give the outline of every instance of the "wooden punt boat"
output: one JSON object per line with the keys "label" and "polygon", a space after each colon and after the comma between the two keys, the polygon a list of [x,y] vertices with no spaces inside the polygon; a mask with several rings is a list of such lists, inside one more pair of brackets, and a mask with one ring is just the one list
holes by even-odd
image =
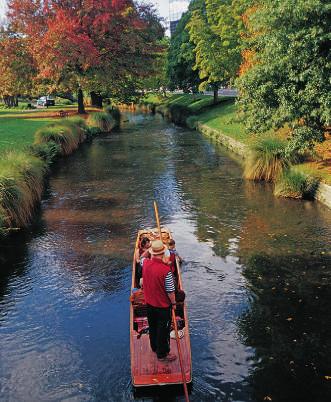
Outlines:
{"label": "wooden punt boat", "polygon": [[[144,387],[183,384],[183,380],[176,342],[176,339],[170,339],[170,347],[171,353],[177,354],[177,360],[170,362],[160,362],[150,347],[148,331],[147,308],[144,304],[136,304],[131,301],[130,308],[130,338],[131,360],[131,368],[132,382],[134,387]],[[190,383],[192,378],[191,350],[187,312],[185,302],[177,303],[176,312],[176,320],[182,336],[179,340],[186,382]],[[158,229],[152,229],[150,230],[140,230],[138,234],[135,249],[136,250],[142,237],[147,237],[151,240],[160,239]],[[131,294],[138,287],[136,273],[135,253],[134,254],[133,261]],[[171,233],[167,228],[162,228],[162,239],[165,244],[171,239]],[[180,269],[180,265],[177,258],[176,264],[178,283],[178,289],[183,290]]]}

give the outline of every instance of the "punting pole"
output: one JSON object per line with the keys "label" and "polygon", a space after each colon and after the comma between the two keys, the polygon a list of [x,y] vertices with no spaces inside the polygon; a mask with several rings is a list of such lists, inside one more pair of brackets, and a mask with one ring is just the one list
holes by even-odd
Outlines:
{"label": "punting pole", "polygon": [[172,318],[174,326],[174,328],[176,336],[176,340],[179,358],[180,365],[181,369],[183,384],[184,389],[185,397],[186,402],[189,402],[189,398],[188,393],[186,378],[184,370],[183,361],[180,345],[180,342],[178,332],[176,317],[175,313],[175,309],[172,309]]}
{"label": "punting pole", "polygon": [[[172,308],[172,321],[173,319],[174,328],[176,336],[176,340],[180,364],[183,383],[185,398],[186,402],[189,402],[189,399],[187,385],[184,369],[183,364],[183,360],[180,346],[180,342],[178,332],[176,317],[174,308],[173,310]],[[154,202],[154,207],[157,224],[160,236],[160,240],[162,241],[162,235],[159,217],[157,204],[155,200]]]}
{"label": "punting pole", "polygon": [[158,209],[156,201],[154,201],[154,207],[155,213],[157,224],[158,229],[160,238],[161,242],[162,240],[162,233],[160,223]]}

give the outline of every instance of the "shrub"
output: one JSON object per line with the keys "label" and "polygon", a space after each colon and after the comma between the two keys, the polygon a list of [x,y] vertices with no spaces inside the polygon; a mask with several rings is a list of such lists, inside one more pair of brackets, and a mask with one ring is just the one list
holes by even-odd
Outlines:
{"label": "shrub", "polygon": [[[0,204],[0,238],[4,237],[7,233],[7,229],[9,225],[8,224],[8,218],[6,212],[2,206]],[[1,186],[0,188],[0,195],[1,193]]]}
{"label": "shrub", "polygon": [[80,136],[77,130],[70,126],[70,124],[64,125],[57,125],[55,124],[40,128],[35,134],[35,140],[34,144],[40,144],[49,142],[51,141],[61,146],[61,155],[68,155],[72,153],[78,146],[81,140]]}
{"label": "shrub", "polygon": [[90,140],[99,135],[102,133],[101,129],[97,127],[89,127],[87,130],[86,135],[87,133],[87,138]]}
{"label": "shrub", "polygon": [[196,129],[199,118],[196,116],[191,116],[186,119],[186,125],[191,129]]}
{"label": "shrub", "polygon": [[104,107],[104,112],[111,114],[113,107],[110,105],[108,105]]}
{"label": "shrub", "polygon": [[18,225],[20,227],[24,227],[29,223],[36,201],[40,200],[43,189],[43,179],[46,168],[45,162],[38,158],[22,151],[16,152],[11,151],[1,157],[0,168],[0,211],[6,211],[1,213],[2,217],[2,225],[4,220],[8,226]]}
{"label": "shrub", "polygon": [[116,125],[113,118],[109,113],[103,112],[97,112],[89,115],[88,120],[87,122],[90,127],[95,127],[99,128],[102,132],[110,132],[114,127]]}
{"label": "shrub", "polygon": [[73,104],[75,102],[71,99],[65,98],[63,98],[60,96],[56,96],[55,99],[55,104],[58,105],[69,106]]}
{"label": "shrub", "polygon": [[73,116],[66,119],[61,120],[60,125],[61,125],[72,128],[70,129],[79,136],[79,142],[83,142],[86,138],[87,126],[86,120],[78,116]]}
{"label": "shrub", "polygon": [[285,155],[286,142],[278,138],[262,138],[252,145],[250,155],[246,161],[244,173],[245,178],[252,180],[257,180],[274,181],[284,170],[290,166],[290,160]]}
{"label": "shrub", "polygon": [[70,116],[69,118],[61,120],[61,124],[69,123],[77,126],[83,129],[87,129],[87,124],[85,119],[79,116]]}
{"label": "shrub", "polygon": [[61,154],[61,146],[58,144],[52,141],[49,142],[40,144],[36,144],[32,145],[29,147],[29,151],[32,155],[40,158],[46,162],[47,166],[51,165],[51,163],[55,160],[57,156]]}
{"label": "shrub", "polygon": [[311,199],[315,196],[319,184],[317,180],[300,172],[293,169],[288,169],[283,172],[276,182],[274,192],[275,196],[280,197],[300,199],[304,198]]}
{"label": "shrub", "polygon": [[111,115],[114,120],[115,124],[115,127],[119,127],[120,126],[121,114],[120,110],[118,108],[110,106],[106,106],[104,109],[105,112]]}

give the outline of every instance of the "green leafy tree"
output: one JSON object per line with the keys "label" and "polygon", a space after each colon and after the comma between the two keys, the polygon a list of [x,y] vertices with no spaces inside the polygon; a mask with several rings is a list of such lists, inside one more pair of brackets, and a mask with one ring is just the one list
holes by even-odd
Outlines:
{"label": "green leafy tree", "polygon": [[167,75],[169,81],[168,85],[171,90],[180,89],[186,92],[191,92],[196,93],[201,82],[197,69],[194,69],[195,63],[195,55],[194,44],[190,40],[189,32],[186,27],[192,15],[192,9],[196,8],[197,1],[193,1],[190,6],[188,12],[184,13],[178,24],[175,32],[171,39],[168,56]]}
{"label": "green leafy tree", "polygon": [[196,62],[195,67],[199,72],[200,79],[202,80],[200,87],[202,90],[211,85],[214,91],[214,101],[217,102],[217,95],[219,86],[227,84],[236,77],[241,61],[241,54],[242,48],[241,33],[243,25],[241,17],[242,7],[244,2],[239,0],[204,0],[200,7],[193,11],[190,20],[187,25],[189,31],[190,39],[195,45]]}
{"label": "green leafy tree", "polygon": [[322,141],[324,137],[324,128],[330,124],[331,89],[330,80],[331,73],[330,38],[330,2],[326,0],[266,0],[256,2],[247,19],[248,36],[247,47],[251,55],[250,68],[245,70],[238,81],[241,96],[240,105],[245,114],[247,127],[252,132],[260,133],[270,129],[275,129],[288,125],[291,130],[291,137],[287,150],[287,154],[312,146],[317,141]]}
{"label": "green leafy tree", "polygon": [[160,92],[166,97],[166,91],[168,83],[167,73],[168,59],[169,38],[164,38],[160,43],[160,51],[157,53],[155,53],[155,59],[153,65],[153,70],[150,76],[144,79],[141,84],[143,90],[146,90]]}

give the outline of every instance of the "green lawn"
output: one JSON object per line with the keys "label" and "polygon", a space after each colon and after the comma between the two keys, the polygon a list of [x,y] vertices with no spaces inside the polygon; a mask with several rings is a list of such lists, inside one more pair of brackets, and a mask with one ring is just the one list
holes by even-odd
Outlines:
{"label": "green lawn", "polygon": [[252,140],[252,136],[250,136],[245,132],[245,128],[243,123],[238,120],[237,111],[237,107],[234,102],[234,100],[227,100],[220,104],[207,109],[197,116],[196,119],[203,124],[213,129],[219,130],[223,133],[243,143],[248,145]]}
{"label": "green lawn", "polygon": [[38,116],[43,114],[46,113],[56,112],[64,109],[68,111],[73,110],[71,111],[76,111],[77,109],[77,105],[58,105],[54,106],[51,106],[47,108],[29,109],[24,109],[24,110],[17,108],[0,108],[0,117],[19,117],[30,116],[34,114],[38,115]]}
{"label": "green lawn", "polygon": [[28,145],[33,144],[33,136],[36,130],[41,127],[55,120],[53,119],[44,118],[42,119],[24,119],[8,118],[0,117],[0,153],[6,150],[15,149],[21,149]]}
{"label": "green lawn", "polygon": [[183,107],[187,107],[193,114],[198,113],[200,110],[213,104],[213,97],[209,96],[199,95],[194,96],[190,94],[177,94],[165,99],[162,103],[165,107],[169,107],[175,105]]}

